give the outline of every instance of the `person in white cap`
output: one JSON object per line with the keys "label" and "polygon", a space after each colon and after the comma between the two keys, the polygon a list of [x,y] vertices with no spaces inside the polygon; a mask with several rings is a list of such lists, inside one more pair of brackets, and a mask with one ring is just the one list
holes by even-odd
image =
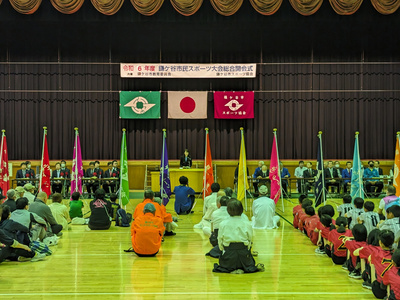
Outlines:
{"label": "person in white cap", "polygon": [[275,216],[275,205],[274,201],[266,196],[268,192],[268,188],[264,185],[259,187],[259,191],[260,197],[254,200],[252,208],[253,215],[252,220],[252,227],[255,229],[269,229],[278,228],[280,219],[279,216]]}

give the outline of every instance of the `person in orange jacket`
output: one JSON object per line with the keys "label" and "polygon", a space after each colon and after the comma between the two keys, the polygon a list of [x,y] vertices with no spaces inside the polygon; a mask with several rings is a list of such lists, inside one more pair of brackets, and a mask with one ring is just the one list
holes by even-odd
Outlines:
{"label": "person in orange jacket", "polygon": [[146,203],[143,210],[143,215],[139,215],[132,223],[131,228],[131,235],[132,247],[135,253],[140,257],[148,257],[155,256],[158,252],[161,246],[162,238],[164,230],[165,230],[162,219],[156,216],[156,206],[152,203]]}

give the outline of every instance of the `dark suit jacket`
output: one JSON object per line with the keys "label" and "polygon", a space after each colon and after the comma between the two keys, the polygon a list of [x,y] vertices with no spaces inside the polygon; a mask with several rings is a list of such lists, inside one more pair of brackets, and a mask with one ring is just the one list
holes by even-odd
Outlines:
{"label": "dark suit jacket", "polygon": [[263,178],[269,177],[269,171],[267,168],[266,175],[266,176],[263,175],[263,171],[261,170],[259,170],[256,174],[256,179],[259,175],[260,176]]}
{"label": "dark suit jacket", "polygon": [[183,167],[191,167],[192,165],[192,160],[190,156],[187,157],[187,161],[185,161],[185,156],[183,156],[185,155],[181,156],[180,161],[180,166]]}
{"label": "dark suit jacket", "polygon": [[317,174],[317,170],[311,169],[311,173],[310,174],[309,169],[305,169],[307,170],[304,170],[303,175],[304,178],[312,178],[316,176]]}
{"label": "dark suit jacket", "polygon": [[104,178],[112,178],[114,177],[116,178],[120,177],[117,175],[120,173],[114,170],[111,170],[111,172],[108,168],[104,173]]}
{"label": "dark suit jacket", "polygon": [[330,172],[328,168],[327,167],[324,171],[324,174],[325,178],[338,178],[338,174],[337,169],[333,168],[332,167],[332,171],[333,177],[332,177]]}
{"label": "dark suit jacket", "polygon": [[[24,177],[23,174],[22,169],[21,169],[19,170],[18,170],[16,174],[16,178],[27,178],[26,175]],[[27,170],[26,173],[27,174],[28,174]]]}

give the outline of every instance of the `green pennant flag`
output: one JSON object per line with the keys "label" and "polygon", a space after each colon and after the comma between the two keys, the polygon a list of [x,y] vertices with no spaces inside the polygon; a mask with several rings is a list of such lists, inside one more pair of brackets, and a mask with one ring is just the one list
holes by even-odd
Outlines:
{"label": "green pennant flag", "polygon": [[124,206],[128,204],[130,200],[129,197],[129,190],[128,169],[127,151],[126,138],[126,132],[124,128],[123,131],[123,135],[121,145],[121,158],[120,156],[121,168],[120,177],[119,200],[120,204]]}
{"label": "green pennant flag", "polygon": [[157,119],[161,118],[160,113],[160,102],[161,92],[157,91],[143,92],[138,92],[120,91],[120,118],[125,119]]}

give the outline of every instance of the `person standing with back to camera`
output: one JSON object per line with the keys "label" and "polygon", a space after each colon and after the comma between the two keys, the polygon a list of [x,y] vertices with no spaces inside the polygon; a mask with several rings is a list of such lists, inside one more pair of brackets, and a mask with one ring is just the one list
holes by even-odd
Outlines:
{"label": "person standing with back to camera", "polygon": [[181,156],[180,161],[180,167],[183,168],[191,168],[192,164],[192,160],[189,154],[189,150],[187,149],[185,149],[184,154]]}

